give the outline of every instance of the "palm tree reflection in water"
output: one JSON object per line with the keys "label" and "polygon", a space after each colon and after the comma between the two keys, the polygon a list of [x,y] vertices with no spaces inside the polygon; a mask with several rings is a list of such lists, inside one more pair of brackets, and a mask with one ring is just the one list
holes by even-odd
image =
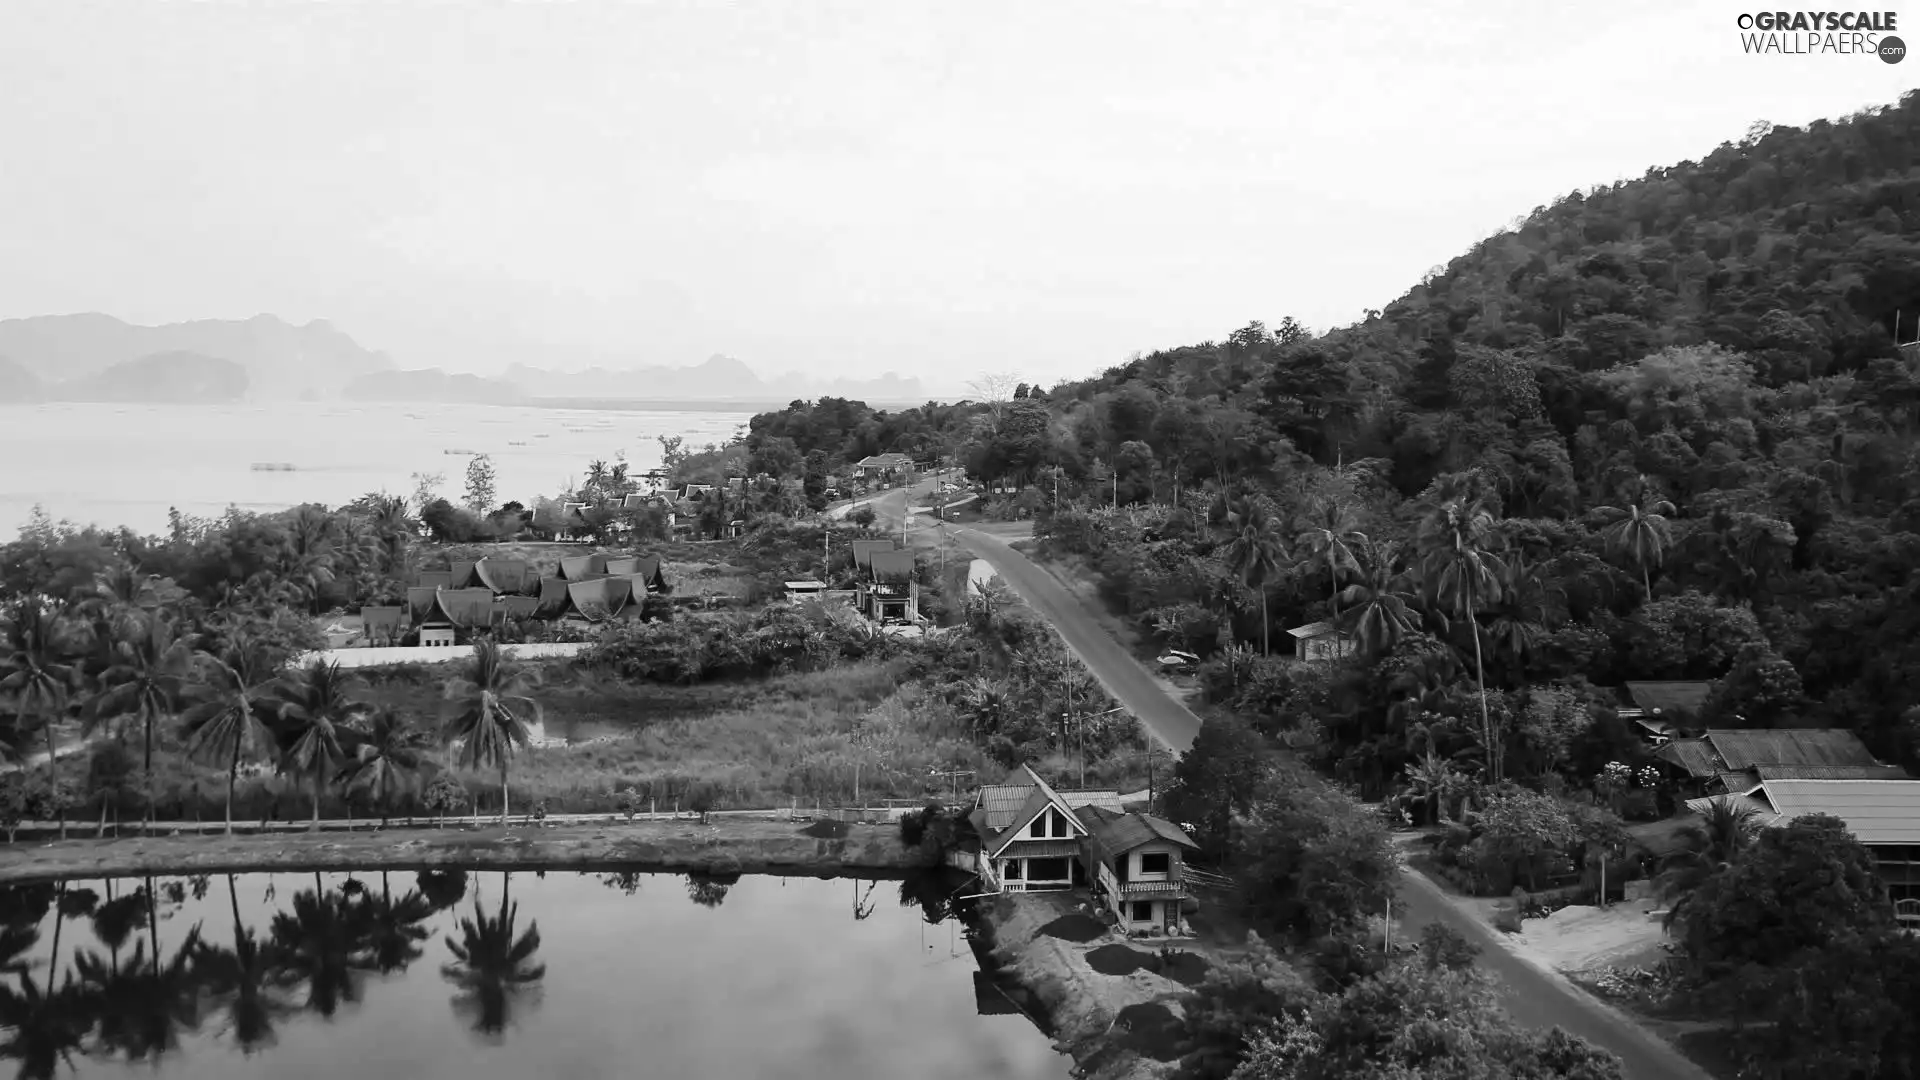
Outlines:
{"label": "palm tree reflection in water", "polygon": [[546,967],[531,960],[541,943],[536,923],[530,923],[525,933],[516,937],[517,906],[510,901],[510,872],[503,872],[499,913],[489,918],[476,897],[473,918],[460,920],[458,940],[450,936],[445,943],[456,960],[442,967],[442,976],[460,988],[452,1002],[455,1014],[471,1025],[473,1031],[489,1041],[498,1042],[511,1022],[516,1003],[537,1004],[539,982],[544,976]]}

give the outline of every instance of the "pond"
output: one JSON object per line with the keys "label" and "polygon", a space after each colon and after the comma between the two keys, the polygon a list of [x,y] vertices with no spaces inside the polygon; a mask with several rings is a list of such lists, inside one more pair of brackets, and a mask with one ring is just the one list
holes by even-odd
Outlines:
{"label": "pond", "polygon": [[10,1058],[21,1077],[145,1075],[203,1080],[241,1077],[596,1080],[602,1078],[1008,1077],[1017,1080],[1065,1080],[1071,1064],[1035,1025],[975,984],[979,967],[964,928],[942,911],[942,879],[883,880],[701,876],[569,870],[288,873],[75,881],[0,889],[0,1058]]}

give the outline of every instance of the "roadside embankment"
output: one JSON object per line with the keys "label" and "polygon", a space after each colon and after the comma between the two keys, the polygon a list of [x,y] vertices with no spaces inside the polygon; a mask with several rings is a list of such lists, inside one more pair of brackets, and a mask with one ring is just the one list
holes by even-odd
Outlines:
{"label": "roadside embankment", "polygon": [[992,935],[994,957],[1045,1012],[1058,1048],[1072,1056],[1087,1080],[1163,1080],[1175,1072],[1182,1021],[1181,997],[1205,975],[1207,960],[1189,951],[1163,953],[1156,945],[1131,942],[1106,928],[1069,893],[1002,894],[984,902],[981,909]]}
{"label": "roadside embankment", "polygon": [[897,825],[844,824],[828,821],[804,823],[738,818],[713,818],[708,823],[686,820],[550,827],[389,829],[340,834],[199,835],[21,843],[0,847],[0,885],[72,877],[326,869],[414,869],[443,866],[477,869],[598,865],[722,874],[777,873],[831,876],[851,872],[901,872],[929,865],[921,849],[903,845]]}

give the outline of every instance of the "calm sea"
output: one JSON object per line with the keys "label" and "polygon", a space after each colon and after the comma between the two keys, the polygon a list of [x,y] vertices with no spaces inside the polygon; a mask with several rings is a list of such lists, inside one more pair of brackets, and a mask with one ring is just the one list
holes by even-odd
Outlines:
{"label": "calm sea", "polygon": [[[55,518],[156,533],[165,530],[169,506],[193,515],[216,516],[232,505],[247,510],[274,510],[313,501],[336,506],[371,491],[410,494],[414,472],[445,474],[440,493],[458,500],[470,457],[449,450],[490,454],[494,464],[498,501],[552,497],[581,476],[592,458],[612,460],[622,451],[635,472],[660,463],[659,435],[681,435],[691,449],[724,440],[749,421],[750,412],[590,411],[468,405],[296,404],[208,406],[162,406],[62,403],[33,406],[0,406],[0,537],[9,537],[39,503]],[[255,462],[292,464],[294,472],[254,471]]]}

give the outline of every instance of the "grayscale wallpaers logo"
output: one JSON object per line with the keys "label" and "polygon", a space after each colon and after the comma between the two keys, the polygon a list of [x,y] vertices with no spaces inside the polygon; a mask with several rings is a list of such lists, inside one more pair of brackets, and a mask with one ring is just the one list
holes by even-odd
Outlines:
{"label": "grayscale wallpaers logo", "polygon": [[1874,55],[1887,64],[1899,63],[1906,54],[1903,40],[1893,34],[1897,29],[1897,12],[1804,12],[1770,11],[1740,14],[1737,19],[1743,51],[1752,54],[1809,55]]}

